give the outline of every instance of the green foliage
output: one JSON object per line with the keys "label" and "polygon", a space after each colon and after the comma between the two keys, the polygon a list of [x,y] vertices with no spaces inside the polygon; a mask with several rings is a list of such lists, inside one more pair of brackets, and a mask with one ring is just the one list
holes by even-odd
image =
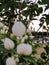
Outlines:
{"label": "green foliage", "polygon": [[44,4],[48,4],[49,7],[49,0],[42,0],[43,5]]}
{"label": "green foliage", "polygon": [[41,56],[41,58],[46,59],[47,57],[45,53],[42,53]]}
{"label": "green foliage", "polygon": [[49,46],[46,46],[45,49],[48,55],[49,55]]}

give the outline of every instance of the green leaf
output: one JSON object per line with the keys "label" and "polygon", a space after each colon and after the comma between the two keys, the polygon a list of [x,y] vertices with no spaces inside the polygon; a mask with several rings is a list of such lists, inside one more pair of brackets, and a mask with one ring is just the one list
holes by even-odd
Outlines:
{"label": "green leaf", "polygon": [[45,64],[49,65],[49,61]]}
{"label": "green leaf", "polygon": [[40,8],[37,9],[37,13],[39,16],[40,12],[41,14],[43,10],[41,6]]}
{"label": "green leaf", "polygon": [[24,1],[21,5],[21,9],[25,8],[27,5],[26,1],[25,3]]}
{"label": "green leaf", "polygon": [[5,38],[6,35],[0,34],[0,40],[4,38]]}
{"label": "green leaf", "polygon": [[3,56],[0,52],[0,65],[5,65],[4,60],[2,58]]}
{"label": "green leaf", "polygon": [[28,56],[24,58],[25,60],[29,62],[35,64],[33,65],[37,65],[36,61],[37,63],[37,59],[34,57]]}
{"label": "green leaf", "polygon": [[41,58],[46,59],[47,57],[47,56],[44,52],[41,54]]}
{"label": "green leaf", "polygon": [[42,59],[38,59],[37,62],[38,65],[43,65],[43,60]]}
{"label": "green leaf", "polygon": [[27,17],[29,14],[29,9],[28,9],[24,11],[23,10],[22,14]]}
{"label": "green leaf", "polygon": [[49,55],[49,46],[46,46],[45,49],[48,55]]}
{"label": "green leaf", "polygon": [[48,4],[49,6],[49,0],[42,0],[43,5],[44,4]]}

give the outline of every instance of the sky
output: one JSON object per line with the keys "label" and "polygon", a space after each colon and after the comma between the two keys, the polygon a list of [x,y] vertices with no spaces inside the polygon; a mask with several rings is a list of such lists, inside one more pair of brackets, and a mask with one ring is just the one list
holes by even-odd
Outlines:
{"label": "sky", "polygon": [[[36,16],[34,18],[38,19],[38,20],[33,20],[30,22],[29,29],[31,29],[32,26],[32,31],[34,31],[34,30],[37,31],[39,29],[39,31],[38,32],[46,32],[46,30],[43,29],[43,26],[40,29],[39,28],[40,27],[39,24],[40,24],[40,21],[39,20],[42,17],[43,14],[47,14],[48,15],[49,14],[49,9],[47,9],[46,11],[44,11],[46,6],[47,6],[47,4],[44,5],[38,5],[38,7],[42,7],[43,8],[43,12],[39,16]],[[46,26],[46,22],[43,25]],[[33,21],[33,24],[32,24]],[[34,24],[34,25],[33,25]]]}

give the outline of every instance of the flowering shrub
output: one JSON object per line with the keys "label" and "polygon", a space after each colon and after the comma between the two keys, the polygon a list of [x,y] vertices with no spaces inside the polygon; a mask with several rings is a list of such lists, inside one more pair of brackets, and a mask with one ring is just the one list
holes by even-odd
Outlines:
{"label": "flowering shrub", "polygon": [[[48,43],[44,44],[42,40],[42,44],[39,43],[33,40],[38,40],[38,38],[36,34],[35,35],[34,37],[33,33],[35,33],[35,31],[33,27],[31,26],[34,25],[35,24],[31,23],[32,24],[30,27],[29,25],[32,20],[35,20],[40,21],[40,23],[39,27],[40,27],[37,31],[38,32],[40,28],[42,27],[47,30],[47,36],[48,34],[48,30],[49,32],[48,28],[49,22],[48,24],[49,20],[49,15],[45,14],[43,14],[43,8],[38,6],[43,4],[44,3],[40,1],[42,0],[36,0],[38,1],[34,0],[35,1],[31,0],[0,0],[0,65],[49,65],[49,45]],[[38,20],[34,17],[41,15],[39,14],[42,14],[41,18],[38,18]],[[46,20],[47,26],[48,27],[43,26],[43,25]],[[44,11],[46,10],[49,5],[49,4],[45,7],[46,9]]]}

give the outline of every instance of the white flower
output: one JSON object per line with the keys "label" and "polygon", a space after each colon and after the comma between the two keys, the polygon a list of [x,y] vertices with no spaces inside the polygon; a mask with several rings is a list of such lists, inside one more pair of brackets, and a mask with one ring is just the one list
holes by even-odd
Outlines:
{"label": "white flower", "polygon": [[5,31],[2,29],[0,32],[1,34],[5,34]]}
{"label": "white flower", "polygon": [[7,57],[6,64],[7,65],[16,65],[16,63],[14,59],[10,57],[8,59]]}
{"label": "white flower", "polygon": [[19,62],[19,58],[16,58],[15,61],[18,62]]}
{"label": "white flower", "polygon": [[3,26],[3,30],[2,28],[0,32],[2,33],[0,34],[6,34],[8,31],[8,27],[7,26]]}
{"label": "white flower", "polygon": [[3,27],[3,23],[0,22],[0,27]]}
{"label": "white flower", "polygon": [[31,35],[30,34],[30,38],[33,39],[35,37]]}
{"label": "white flower", "polygon": [[29,44],[21,44],[17,46],[17,53],[19,54],[26,55],[30,55],[32,52],[32,46]]}
{"label": "white flower", "polygon": [[4,39],[1,39],[2,42],[4,42]]}
{"label": "white flower", "polygon": [[28,39],[28,36],[26,34],[24,37],[22,37],[21,41],[22,43],[26,40],[24,39]]}
{"label": "white flower", "polygon": [[8,38],[5,38],[4,43],[4,47],[8,50],[15,48],[14,47],[14,42]]}
{"label": "white flower", "polygon": [[20,35],[20,37],[24,35],[26,30],[26,29],[25,25],[21,22],[17,22],[13,25],[12,30],[13,34],[19,37]]}

